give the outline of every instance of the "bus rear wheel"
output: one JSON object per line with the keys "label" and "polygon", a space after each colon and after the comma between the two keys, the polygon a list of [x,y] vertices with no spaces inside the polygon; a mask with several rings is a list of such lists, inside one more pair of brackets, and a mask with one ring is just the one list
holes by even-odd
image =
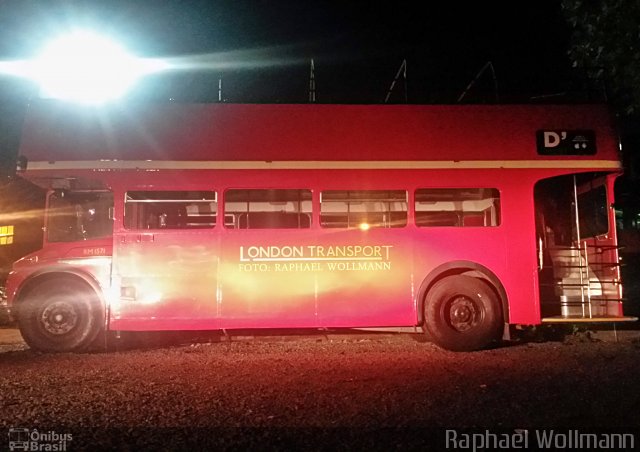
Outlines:
{"label": "bus rear wheel", "polygon": [[25,341],[32,349],[44,352],[76,352],[86,350],[102,329],[104,321],[103,309],[95,292],[85,284],[78,281],[66,279],[48,279],[38,284],[29,291],[19,306],[18,313],[18,325]]}
{"label": "bus rear wheel", "polygon": [[485,348],[500,337],[503,318],[497,296],[486,283],[476,278],[460,275],[446,277],[437,282],[428,292],[425,302],[425,327],[434,342],[441,347],[453,351],[471,351]]}

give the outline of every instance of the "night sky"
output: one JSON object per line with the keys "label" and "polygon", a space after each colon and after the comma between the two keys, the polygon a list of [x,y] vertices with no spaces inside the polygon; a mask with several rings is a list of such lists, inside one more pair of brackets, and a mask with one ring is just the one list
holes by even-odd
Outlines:
{"label": "night sky", "polygon": [[[238,0],[228,1],[47,1],[8,0],[0,2],[0,57],[7,59],[33,56],[47,39],[72,27],[92,28],[119,40],[138,56],[179,57],[192,61],[215,63],[209,68],[155,76],[139,84],[131,94],[131,98],[184,101],[213,101],[217,99],[217,79],[223,77],[223,98],[228,102],[306,102],[308,98],[309,61],[314,57],[318,103],[381,103],[403,59],[407,59],[407,98],[410,103],[453,103],[488,61],[492,62],[497,78],[499,99],[503,102],[526,101],[535,96],[549,96],[565,91],[572,76],[566,52],[569,33],[562,17],[559,1],[468,2],[464,1],[435,2],[315,1]],[[493,102],[495,94],[491,73],[487,71],[465,98],[466,102]],[[6,96],[27,90],[26,85],[4,78],[0,93]],[[400,83],[390,102],[404,102],[404,91]]]}

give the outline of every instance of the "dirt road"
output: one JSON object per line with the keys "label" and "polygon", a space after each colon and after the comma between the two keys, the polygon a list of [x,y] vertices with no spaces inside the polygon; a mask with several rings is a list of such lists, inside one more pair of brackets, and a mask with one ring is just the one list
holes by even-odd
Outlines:
{"label": "dirt road", "polygon": [[415,448],[443,446],[443,430],[455,428],[504,429],[627,429],[640,438],[640,390],[640,331],[622,331],[618,343],[607,333],[573,335],[561,342],[520,342],[492,350],[462,354],[444,351],[429,343],[421,343],[406,335],[354,336],[328,335],[229,341],[119,350],[106,353],[45,355],[28,351],[14,331],[0,333],[0,450],[8,448],[4,441],[10,429],[21,428],[56,434],[71,434],[66,451],[90,447],[146,450],[203,449],[212,445],[223,450],[259,449],[268,450],[287,447],[292,440],[299,447],[313,450]]}

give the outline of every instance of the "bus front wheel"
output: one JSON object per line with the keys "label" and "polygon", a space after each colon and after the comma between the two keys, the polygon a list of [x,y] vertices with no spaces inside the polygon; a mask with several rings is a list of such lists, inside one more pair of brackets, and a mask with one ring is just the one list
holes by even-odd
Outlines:
{"label": "bus front wheel", "polygon": [[93,341],[102,329],[104,318],[103,310],[95,292],[85,284],[78,281],[66,279],[50,279],[39,283],[29,291],[19,306],[18,313],[18,324],[22,335],[25,341],[32,349],[45,352],[71,352],[84,351]]}
{"label": "bus front wheel", "polygon": [[425,327],[434,342],[441,347],[453,351],[470,351],[482,349],[500,337],[503,316],[497,296],[486,283],[476,278],[462,275],[455,275],[446,277],[435,283],[428,293],[425,302]]}

